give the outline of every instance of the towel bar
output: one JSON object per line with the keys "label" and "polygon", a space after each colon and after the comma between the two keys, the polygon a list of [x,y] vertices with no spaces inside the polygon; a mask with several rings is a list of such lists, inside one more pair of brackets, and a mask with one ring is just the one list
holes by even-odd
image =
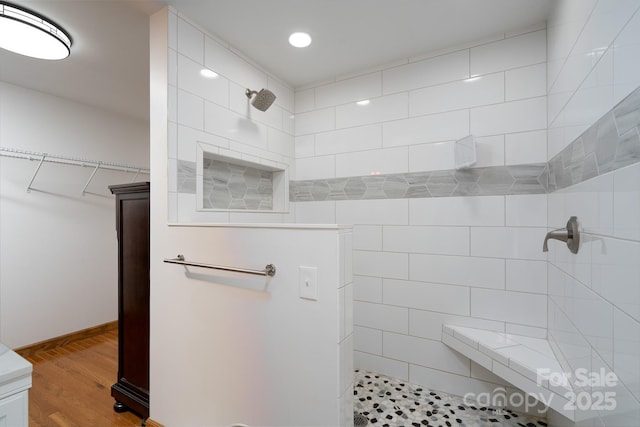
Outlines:
{"label": "towel bar", "polygon": [[180,254],[175,257],[177,258],[168,259],[164,259],[164,263],[169,263],[182,265],[229,271],[235,272],[239,272],[248,274],[268,276],[273,277],[276,273],[276,267],[272,264],[267,264],[264,270],[256,270],[232,267],[224,266],[220,266],[209,264],[204,263],[190,262],[186,261],[183,255]]}

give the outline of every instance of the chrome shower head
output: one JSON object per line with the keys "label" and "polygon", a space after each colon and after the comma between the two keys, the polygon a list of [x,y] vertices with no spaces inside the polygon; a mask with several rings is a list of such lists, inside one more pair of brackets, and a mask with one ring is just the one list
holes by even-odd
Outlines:
{"label": "chrome shower head", "polygon": [[254,99],[250,103],[257,109],[264,112],[272,105],[276,98],[275,94],[269,90],[262,88],[259,92],[246,89],[245,93],[248,98],[251,99],[252,95],[256,95]]}

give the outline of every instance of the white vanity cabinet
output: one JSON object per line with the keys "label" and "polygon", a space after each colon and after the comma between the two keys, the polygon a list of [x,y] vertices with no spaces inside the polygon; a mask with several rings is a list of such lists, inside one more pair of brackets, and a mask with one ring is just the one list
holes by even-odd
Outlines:
{"label": "white vanity cabinet", "polygon": [[0,343],[0,427],[28,427],[29,423],[28,414],[28,390],[32,384],[32,365],[20,356],[7,347]]}

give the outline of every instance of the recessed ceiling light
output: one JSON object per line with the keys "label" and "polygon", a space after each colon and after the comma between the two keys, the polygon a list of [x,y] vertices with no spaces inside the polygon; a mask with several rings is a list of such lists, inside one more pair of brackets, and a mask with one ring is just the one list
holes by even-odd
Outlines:
{"label": "recessed ceiling light", "polygon": [[218,76],[218,74],[211,70],[206,68],[202,68],[200,72],[201,76],[211,79],[219,77]]}
{"label": "recessed ceiling light", "polygon": [[366,99],[358,101],[355,103],[360,106],[365,106],[370,104],[370,100],[369,99]]}
{"label": "recessed ceiling light", "polygon": [[71,38],[67,32],[48,18],[30,10],[13,4],[0,1],[0,48],[31,57],[50,60],[63,59],[70,55]]}
{"label": "recessed ceiling light", "polygon": [[289,43],[293,46],[298,48],[302,48],[306,47],[310,45],[312,40],[309,34],[302,32],[294,32],[289,37]]}

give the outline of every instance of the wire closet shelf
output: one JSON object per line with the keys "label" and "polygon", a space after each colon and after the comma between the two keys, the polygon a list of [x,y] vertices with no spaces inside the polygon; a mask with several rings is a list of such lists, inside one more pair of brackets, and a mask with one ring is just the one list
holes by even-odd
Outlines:
{"label": "wire closet shelf", "polygon": [[24,150],[5,147],[0,147],[0,156],[13,158],[24,159],[32,161],[38,161],[38,164],[27,186],[26,191],[30,192],[33,183],[41,167],[44,162],[85,167],[92,167],[93,170],[82,191],[83,197],[87,188],[93,179],[99,169],[136,173],[132,181],[136,180],[140,174],[150,174],[149,168],[104,161],[57,155],[47,153]]}

